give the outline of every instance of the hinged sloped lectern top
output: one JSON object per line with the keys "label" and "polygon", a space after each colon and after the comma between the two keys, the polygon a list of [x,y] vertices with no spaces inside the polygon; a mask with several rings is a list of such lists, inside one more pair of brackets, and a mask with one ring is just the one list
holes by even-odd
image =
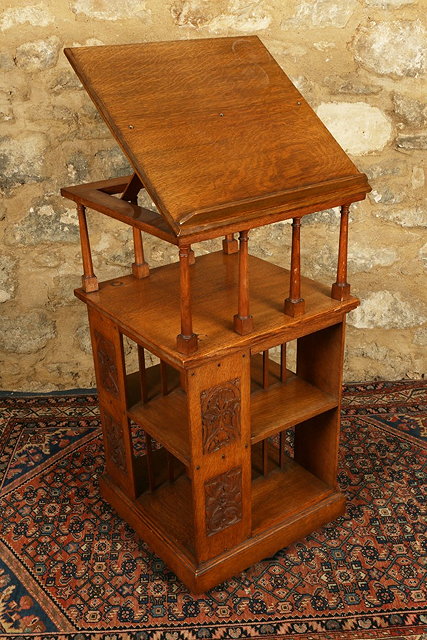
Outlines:
{"label": "hinged sloped lectern top", "polygon": [[[60,192],[78,204],[84,274],[77,296],[87,303],[105,444],[106,470],[100,484],[103,495],[192,590],[203,591],[331,520],[344,511],[344,499],[336,483],[345,315],[358,305],[347,282],[348,211],[351,203],[364,198],[370,189],[365,175],[359,172],[259,40],[253,36],[65,49],[67,57],[133,168],[133,175],[65,188]],[[331,289],[300,276],[300,220],[305,215],[340,205],[341,211],[336,280]],[[87,206],[132,226],[135,256],[131,274],[99,284],[94,272],[86,218]],[[248,255],[249,229],[292,218],[292,249],[290,271]],[[179,263],[150,270],[143,254],[142,231],[179,246]],[[223,251],[195,258],[191,244],[224,235]],[[127,373],[123,345],[124,334],[138,345],[139,371]],[[135,455],[131,420],[145,431],[145,454]],[[286,368],[286,343],[297,339],[296,370]],[[138,193],[146,188],[158,211],[138,206]],[[160,358],[159,364],[146,369],[145,349]],[[277,347],[277,364],[268,354]],[[286,434],[294,430],[293,445]]]}

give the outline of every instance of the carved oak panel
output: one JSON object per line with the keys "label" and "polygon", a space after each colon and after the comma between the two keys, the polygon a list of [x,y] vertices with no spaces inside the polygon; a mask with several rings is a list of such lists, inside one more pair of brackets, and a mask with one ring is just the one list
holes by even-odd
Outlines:
{"label": "carved oak panel", "polygon": [[201,404],[202,427],[203,454],[211,453],[219,449],[223,446],[231,442],[240,436],[240,379],[237,378],[232,380],[219,384],[201,392],[200,396]]}
{"label": "carved oak panel", "polygon": [[118,378],[115,348],[113,343],[104,336],[95,330],[96,350],[96,355],[99,368],[100,382],[103,388],[108,392],[117,397],[119,396]]}
{"label": "carved oak panel", "polygon": [[242,520],[242,474],[241,467],[236,467],[205,482],[205,501],[206,533],[209,537]]}
{"label": "carved oak panel", "polygon": [[103,413],[105,433],[107,442],[108,453],[114,464],[124,471],[126,470],[126,459],[123,441],[122,428],[120,424],[108,413],[104,409]]}

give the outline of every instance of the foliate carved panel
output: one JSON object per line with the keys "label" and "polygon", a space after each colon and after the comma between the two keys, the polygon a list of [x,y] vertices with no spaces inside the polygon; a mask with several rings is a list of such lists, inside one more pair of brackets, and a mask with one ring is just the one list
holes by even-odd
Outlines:
{"label": "foliate carved panel", "polygon": [[206,532],[207,536],[215,534],[242,520],[242,474],[241,467],[236,467],[205,482],[205,500]]}
{"label": "foliate carved panel", "polygon": [[99,367],[100,383],[105,390],[115,396],[119,396],[118,377],[116,362],[116,356],[114,344],[109,340],[97,331],[95,331],[96,349],[96,355]]}
{"label": "foliate carved panel", "polygon": [[124,471],[126,471],[126,459],[123,439],[122,426],[110,415],[107,412],[103,411],[104,425],[108,451],[108,454],[115,465]]}
{"label": "foliate carved panel", "polygon": [[240,436],[240,377],[232,380],[219,384],[201,392],[200,396],[201,404],[202,427],[203,454],[211,453],[219,449],[223,446],[231,442]]}

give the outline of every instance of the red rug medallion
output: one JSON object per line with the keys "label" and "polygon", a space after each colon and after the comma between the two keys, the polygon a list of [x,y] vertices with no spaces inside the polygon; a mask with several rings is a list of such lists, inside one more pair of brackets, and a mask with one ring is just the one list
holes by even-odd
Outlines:
{"label": "red rug medallion", "polygon": [[0,440],[0,636],[40,639],[94,640],[187,640],[233,638],[299,638],[307,640],[382,638],[396,636],[420,636],[427,627],[425,558],[427,549],[425,506],[425,439],[427,424],[427,386],[419,382],[349,385],[344,396],[339,484],[349,499],[346,515],[205,594],[195,597],[98,495],[98,478],[104,468],[96,395],[32,397],[1,397]]}

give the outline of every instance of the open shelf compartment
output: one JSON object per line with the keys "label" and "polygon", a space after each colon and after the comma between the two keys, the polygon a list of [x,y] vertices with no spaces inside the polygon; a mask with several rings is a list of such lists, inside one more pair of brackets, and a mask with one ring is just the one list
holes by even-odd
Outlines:
{"label": "open shelf compartment", "polygon": [[269,359],[269,384],[267,389],[262,389],[262,355],[258,354],[252,357],[251,376],[252,383],[251,404],[251,443],[254,444],[297,424],[331,409],[338,405],[338,395],[326,392],[304,380],[287,368],[285,381],[281,382],[280,373],[280,365]]}

